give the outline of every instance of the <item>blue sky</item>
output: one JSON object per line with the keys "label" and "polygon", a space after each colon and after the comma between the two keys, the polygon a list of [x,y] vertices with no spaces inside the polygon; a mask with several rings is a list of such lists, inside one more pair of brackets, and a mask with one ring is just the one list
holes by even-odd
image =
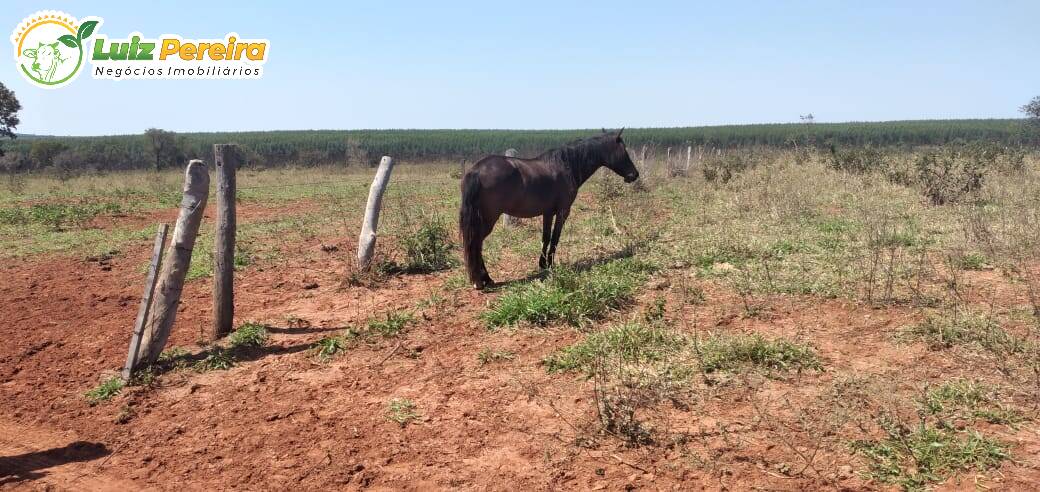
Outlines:
{"label": "blue sky", "polygon": [[180,131],[389,128],[562,128],[680,126],[798,121],[798,115],[813,112],[819,121],[865,121],[906,119],[1019,117],[1018,107],[1040,93],[1040,35],[1037,31],[1039,1],[871,1],[639,2],[489,1],[243,2],[101,2],[6,0],[0,19],[6,38],[23,17],[42,9],[62,10],[78,17],[93,15],[104,18],[100,32],[117,39],[137,30],[149,37],[169,33],[189,38],[218,38],[229,32],[272,41],[262,80],[163,81],[147,80],[93,80],[87,72],[66,88],[48,91],[28,85],[16,72],[9,43],[7,62],[0,65],[0,80],[15,91],[23,106],[19,132],[70,135],[138,133],[151,126]]}

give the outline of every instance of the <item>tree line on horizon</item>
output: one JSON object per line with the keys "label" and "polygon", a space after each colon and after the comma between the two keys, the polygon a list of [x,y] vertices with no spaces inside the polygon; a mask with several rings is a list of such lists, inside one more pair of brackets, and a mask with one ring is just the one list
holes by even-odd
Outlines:
{"label": "tree line on horizon", "polygon": [[[596,134],[599,130],[327,130],[181,133],[152,128],[139,135],[72,137],[16,135],[18,103],[12,92],[0,85],[0,138],[7,137],[0,149],[0,171],[17,172],[52,171],[62,175],[90,172],[147,169],[159,170],[182,165],[190,159],[212,160],[212,144],[237,142],[244,151],[248,166],[326,165],[373,166],[382,155],[390,155],[401,161],[470,161],[511,148],[518,150],[520,156],[532,156],[578,138]],[[747,147],[795,148],[800,147],[912,147],[944,145],[954,143],[987,142],[1007,146],[1040,146],[1040,96],[1021,108],[1027,119],[984,119],[833,123],[815,123],[812,116],[801,117],[802,123],[737,125],[671,128],[633,128],[625,130],[625,139],[634,158],[643,146],[680,149],[688,146],[727,149]]]}

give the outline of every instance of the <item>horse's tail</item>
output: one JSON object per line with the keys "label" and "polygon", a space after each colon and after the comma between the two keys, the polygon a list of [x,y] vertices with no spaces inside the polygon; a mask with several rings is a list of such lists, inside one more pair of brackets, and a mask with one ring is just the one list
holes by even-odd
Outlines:
{"label": "horse's tail", "polygon": [[479,270],[481,262],[481,253],[480,249],[483,229],[483,220],[479,205],[480,185],[478,174],[474,172],[468,172],[463,176],[461,186],[462,194],[459,221],[460,230],[463,246],[463,255],[469,278],[473,282],[479,281],[482,274]]}

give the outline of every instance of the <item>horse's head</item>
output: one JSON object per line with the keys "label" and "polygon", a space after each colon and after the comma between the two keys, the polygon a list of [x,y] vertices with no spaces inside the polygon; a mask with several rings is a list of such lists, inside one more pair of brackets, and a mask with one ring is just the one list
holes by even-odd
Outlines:
{"label": "horse's head", "polygon": [[629,155],[626,147],[622,138],[622,134],[624,127],[615,134],[608,132],[608,137],[611,144],[608,148],[606,166],[624,179],[625,183],[631,183],[639,178],[639,173]]}

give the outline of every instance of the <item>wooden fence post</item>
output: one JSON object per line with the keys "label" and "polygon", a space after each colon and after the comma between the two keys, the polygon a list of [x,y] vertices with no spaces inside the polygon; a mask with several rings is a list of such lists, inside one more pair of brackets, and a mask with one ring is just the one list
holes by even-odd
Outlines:
{"label": "wooden fence post", "polygon": [[370,268],[376,242],[376,234],[382,198],[389,180],[393,165],[393,159],[388,156],[383,156],[371,185],[358,246],[358,271],[364,271]]}
{"label": "wooden fence post", "polygon": [[[520,224],[520,218],[512,216],[507,214],[503,214],[505,224],[511,226],[516,226]],[[503,155],[506,157],[517,157],[518,153],[516,149],[510,148],[505,151]]]}
{"label": "wooden fence post", "polygon": [[691,160],[692,148],[693,147],[688,145],[687,149],[686,158],[686,162],[684,172],[687,174],[689,170],[691,165]]}
{"label": "wooden fence post", "polygon": [[128,352],[127,360],[122,372],[123,381],[129,381],[138,363],[138,353],[141,343],[144,327],[149,315],[156,283],[158,270],[161,265],[162,252],[165,245],[168,229],[168,225],[164,223],[159,225],[154,242],[153,253],[146,276],[145,289],[143,293]]}
{"label": "wooden fence post", "polygon": [[214,152],[215,175],[217,180],[216,191],[217,204],[214,251],[213,312],[214,317],[209,341],[214,341],[231,332],[233,326],[234,310],[234,295],[233,284],[236,232],[236,169],[241,163],[241,155],[236,145],[230,144],[218,144],[213,146]]}
{"label": "wooden fence post", "polygon": [[140,366],[149,365],[156,361],[164,348],[175,320],[186,274],[190,265],[193,250],[207,200],[210,180],[207,167],[202,160],[192,160],[187,166],[180,212],[174,229],[173,238],[163,263],[159,281],[157,285],[150,320],[146,325],[137,359]]}

